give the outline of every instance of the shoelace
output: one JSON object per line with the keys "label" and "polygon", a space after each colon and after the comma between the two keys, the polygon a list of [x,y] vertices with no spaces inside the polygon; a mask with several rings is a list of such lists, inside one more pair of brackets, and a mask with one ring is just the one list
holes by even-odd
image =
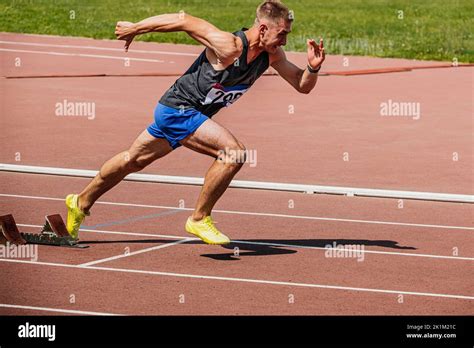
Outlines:
{"label": "shoelace", "polygon": [[218,222],[213,222],[210,218],[209,220],[205,220],[207,221],[205,222],[209,228],[214,234],[219,235],[220,233],[214,225],[215,224]]}
{"label": "shoelace", "polygon": [[75,220],[74,219],[73,224],[74,228],[79,228],[81,224],[80,223],[79,221]]}
{"label": "shoelace", "polygon": [[[77,220],[74,220],[73,222],[74,228],[79,227],[80,227],[81,223]],[[87,213],[85,213],[81,212],[84,214],[84,218],[82,220],[87,216],[91,215]]]}

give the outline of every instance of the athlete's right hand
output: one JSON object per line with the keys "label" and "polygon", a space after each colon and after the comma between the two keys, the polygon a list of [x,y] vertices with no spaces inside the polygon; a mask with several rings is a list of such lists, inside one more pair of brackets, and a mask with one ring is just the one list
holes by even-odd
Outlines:
{"label": "athlete's right hand", "polygon": [[125,42],[125,52],[128,52],[128,49],[133,40],[136,35],[135,24],[131,22],[121,21],[120,21],[116,23],[115,34],[118,40],[124,40]]}

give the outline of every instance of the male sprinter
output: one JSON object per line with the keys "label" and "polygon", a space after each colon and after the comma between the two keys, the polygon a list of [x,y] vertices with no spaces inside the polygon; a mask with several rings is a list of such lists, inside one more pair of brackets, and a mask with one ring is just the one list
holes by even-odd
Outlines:
{"label": "male sprinter", "polygon": [[126,52],[135,36],[152,32],[170,32],[183,31],[207,47],[188,70],[168,89],[159,102],[154,113],[154,122],[140,134],[129,149],[114,156],[103,165],[98,174],[80,194],[69,194],[66,199],[68,209],[67,228],[72,237],[77,238],[80,225],[96,200],[131,173],[137,172],[182,145],[197,152],[212,156],[215,160],[208,171],[194,211],[187,220],[185,230],[209,244],[228,244],[230,239],[216,228],[211,217],[212,209],[243,164],[242,158],[236,159],[234,154],[245,151],[244,145],[232,135],[230,131],[211,119],[220,109],[231,104],[246,92],[270,65],[299,92],[307,94],[315,87],[318,77],[318,73],[325,58],[322,39],[318,44],[313,40],[307,40],[308,65],[302,70],[288,61],[281,46],[285,45],[291,29],[293,16],[286,6],[276,0],[263,2],[257,9],[255,22],[251,29],[230,33],[222,31],[206,21],[184,13],[160,15],[148,18],[138,23],[118,22],[115,33],[119,40],[124,40]]}

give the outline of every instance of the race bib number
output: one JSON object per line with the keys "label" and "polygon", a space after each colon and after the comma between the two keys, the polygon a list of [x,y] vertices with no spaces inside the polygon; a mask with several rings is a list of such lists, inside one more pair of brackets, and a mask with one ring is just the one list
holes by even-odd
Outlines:
{"label": "race bib number", "polygon": [[243,95],[248,89],[248,85],[241,85],[229,87],[225,87],[219,84],[215,84],[208,93],[205,99],[205,101],[201,104],[206,105],[218,103],[223,103],[226,107],[233,103]]}

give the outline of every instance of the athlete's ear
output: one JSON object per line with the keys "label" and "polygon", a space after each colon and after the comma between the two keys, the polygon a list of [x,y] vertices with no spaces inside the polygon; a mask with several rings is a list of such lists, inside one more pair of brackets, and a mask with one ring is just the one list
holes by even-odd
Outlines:
{"label": "athlete's ear", "polygon": [[259,31],[260,35],[264,35],[267,30],[269,29],[267,25],[262,23],[259,26]]}

